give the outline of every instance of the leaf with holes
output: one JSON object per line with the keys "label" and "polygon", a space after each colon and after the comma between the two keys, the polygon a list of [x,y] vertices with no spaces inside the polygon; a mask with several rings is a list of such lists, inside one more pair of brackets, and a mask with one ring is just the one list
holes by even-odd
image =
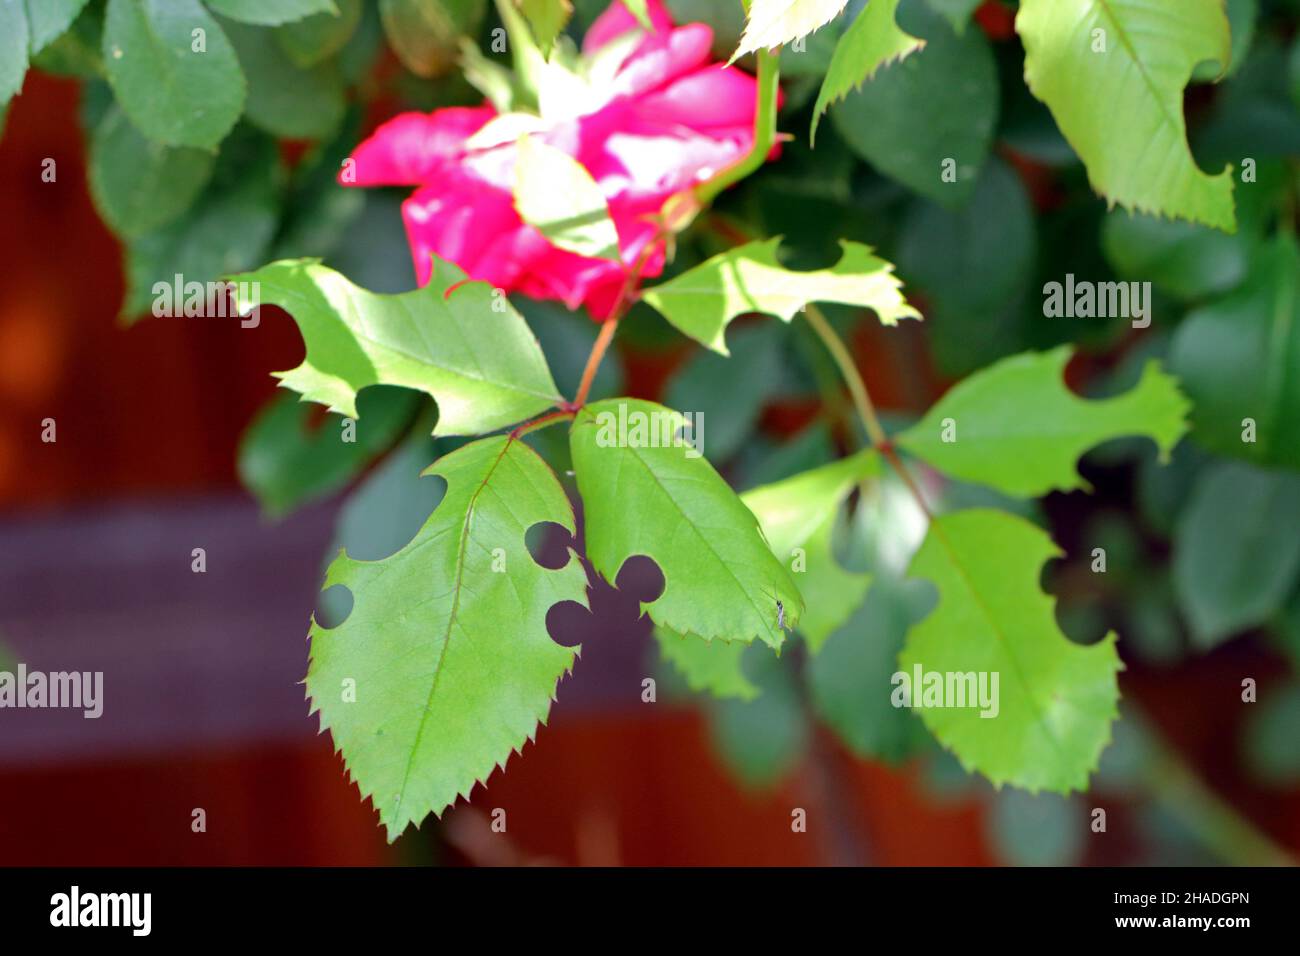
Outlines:
{"label": "leaf with holes", "polygon": [[726,327],[736,317],[753,311],[774,315],[787,322],[810,302],[834,302],[874,309],[883,324],[893,325],[903,318],[921,318],[918,312],[906,302],[891,264],[875,256],[872,247],[850,241],[841,242],[842,258],[831,268],[804,272],[787,270],[776,259],[780,237],[749,243],[721,254],[672,279],[645,291],[641,297],[684,333],[720,353],[728,354],[725,342]]}
{"label": "leaf with holes", "polygon": [[665,578],[662,595],[641,607],[658,624],[676,632],[712,640],[751,642],[756,636],[775,649],[783,644],[784,628],[796,628],[802,612],[802,599],[788,571],[773,555],[753,514],[705,459],[678,435],[688,422],[682,414],[651,402],[631,399],[611,399],[589,405],[578,413],[569,437],[573,461],[584,509],[587,558],[607,581],[614,582],[626,559],[642,554],[654,560]]}
{"label": "leaf with holes", "polygon": [[1153,439],[1163,462],[1187,430],[1186,418],[1190,405],[1175,381],[1154,360],[1148,363],[1137,386],[1120,396],[1092,401],[1081,399],[1067,388],[1062,377],[1072,349],[1065,345],[1050,352],[1015,355],[967,378],[938,401],[922,419],[898,437],[898,444],[950,477],[985,484],[1016,497],[1036,497],[1052,491],[1088,487],[1075,468],[1079,457],[1094,446],[1114,438],[1141,435]]}
{"label": "leaf with holes", "polygon": [[[311,260],[281,261],[231,279],[239,284],[241,314],[262,303],[282,306],[299,325],[308,351],[299,367],[277,375],[286,387],[347,416],[356,417],[356,393],[370,384],[398,385],[428,393],[439,403],[437,435],[482,434],[522,420],[561,402],[541,349],[520,315],[486,283],[468,281],[460,269],[435,257],[432,279],[425,288],[399,295],[380,295],[355,286],[342,275]],[[244,298],[252,289],[260,293],[260,301]]]}
{"label": "leaf with holes", "polygon": [[1199,62],[1215,61],[1222,72],[1230,62],[1230,32],[1222,0],[1022,0],[1015,25],[1025,47],[1025,81],[1034,95],[1049,107],[1062,133],[1086,165],[1092,186],[1109,201],[1134,210],[1199,222],[1230,232],[1236,230],[1231,170],[1210,176],[1200,170],[1189,150],[1183,114],[1183,92]]}
{"label": "leaf with holes", "polygon": [[[1119,660],[1113,632],[1091,647],[1071,643],[1057,626],[1052,599],[1039,589],[1043,564],[1060,553],[1047,535],[1033,524],[1004,512],[980,509],[952,513],[936,518],[908,574],[931,581],[940,592],[936,610],[909,631],[898,665],[910,681],[896,684],[894,695],[914,708],[933,735],[957,756],[967,771],[979,771],[997,786],[1007,783],[1026,789],[1065,792],[1084,788],[1111,734],[1111,724],[1117,716]],[[981,680],[986,694],[978,700]]]}
{"label": "leaf with holes", "polygon": [[353,609],[343,624],[327,629],[313,621],[307,694],[364,795],[371,797],[391,840],[430,813],[439,814],[505,763],[546,720],[559,679],[571,669],[577,649],[557,645],[547,633],[546,614],[556,603],[570,601],[586,606],[586,575],[577,559],[554,571],[536,565],[524,543],[527,530],[537,523],[554,522],[574,532],[573,512],[558,481],[542,460],[522,442],[501,436],[473,442],[442,458],[426,472],[446,479],[446,495],[411,543],[382,561],[357,561],[342,552],[328,570],[324,587],[345,586],[353,594]]}

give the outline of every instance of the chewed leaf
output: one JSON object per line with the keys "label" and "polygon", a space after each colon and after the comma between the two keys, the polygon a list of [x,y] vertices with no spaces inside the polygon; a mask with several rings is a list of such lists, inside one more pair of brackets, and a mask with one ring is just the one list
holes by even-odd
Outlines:
{"label": "chewed leaf", "polygon": [[356,286],[339,273],[310,260],[280,261],[230,280],[238,285],[240,313],[262,304],[278,305],[288,311],[300,327],[308,352],[301,366],[278,375],[286,386],[349,417],[356,417],[356,393],[371,384],[396,385],[423,391],[438,401],[437,435],[482,434],[519,421],[561,402],[540,346],[519,314],[485,282],[469,282],[456,266],[435,258],[433,275],[428,287],[398,295],[377,294]]}
{"label": "chewed leaf", "polygon": [[754,51],[774,48],[798,39],[818,29],[837,17],[847,4],[847,0],[751,0],[746,27],[739,46],[732,60]]}
{"label": "chewed leaf", "polygon": [[584,508],[587,558],[605,579],[613,583],[627,558],[646,555],[659,566],[665,580],[662,595],[642,607],[657,624],[677,632],[712,640],[751,642],[756,636],[775,649],[781,647],[785,630],[797,626],[804,604],[790,575],[769,549],[755,517],[698,451],[676,437],[688,421],[682,414],[651,402],[631,399],[611,399],[589,405],[578,414],[570,434],[573,463]]}
{"label": "chewed leaf", "polygon": [[688,271],[643,293],[643,299],[664,315],[681,332],[726,355],[725,334],[728,324],[736,317],[753,311],[774,315],[789,323],[797,312],[811,302],[834,302],[874,309],[883,324],[892,325],[902,318],[921,318],[918,312],[902,297],[901,284],[890,263],[875,256],[871,247],[854,242],[842,241],[843,256],[832,268],[812,271],[792,271],[780,265],[777,254],[780,237],[746,244],[714,257]]}
{"label": "chewed leaf", "polygon": [[345,585],[353,595],[353,611],[341,625],[330,629],[313,622],[307,692],[364,796],[371,796],[391,840],[430,813],[440,814],[521,748],[547,716],[559,679],[572,667],[576,650],[553,642],[545,626],[548,609],[565,600],[585,605],[586,574],[575,559],[556,571],[537,566],[525,545],[526,531],[539,522],[553,522],[574,531],[573,511],[553,473],[528,446],[504,436],[475,441],[444,457],[426,472],[446,479],[447,493],[412,542],[382,561],[357,561],[342,553],[329,567],[325,586]]}
{"label": "chewed leaf", "polygon": [[1028,353],[1011,357],[965,379],[933,406],[923,419],[898,437],[898,444],[951,477],[992,486],[1009,495],[1027,498],[1086,486],[1075,465],[1081,454],[1109,439],[1139,435],[1151,438],[1165,458],[1187,430],[1189,403],[1176,382],[1153,361],[1148,364],[1135,388],[1117,397],[1092,401],[1079,398],[1066,387],[1063,376],[1072,348],[1064,346],[1045,353]]}
{"label": "chewed leaf", "polygon": [[978,771],[995,784],[1061,792],[1084,788],[1110,738],[1111,724],[1118,715],[1118,672],[1122,669],[1113,632],[1091,647],[1070,643],[1056,623],[1053,602],[1038,586],[1043,564],[1060,553],[1045,533],[1022,519],[1000,511],[970,509],[937,518],[909,570],[910,576],[928,579],[939,589],[937,609],[910,630],[899,660],[900,670],[894,693],[911,705],[938,740],[953,752],[967,769]]}
{"label": "chewed leaf", "polygon": [[1022,0],[1015,25],[1025,47],[1025,80],[1031,91],[1049,107],[1062,133],[1086,166],[1092,186],[1109,201],[1134,210],[1199,222],[1230,232],[1236,230],[1231,170],[1209,176],[1198,167],[1188,147],[1183,110],[1183,92],[1199,62],[1213,61],[1226,70],[1230,56],[1230,34],[1222,0]]}

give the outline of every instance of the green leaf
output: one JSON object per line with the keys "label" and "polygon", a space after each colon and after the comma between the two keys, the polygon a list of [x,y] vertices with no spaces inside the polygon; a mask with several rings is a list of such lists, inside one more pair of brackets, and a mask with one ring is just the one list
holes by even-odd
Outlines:
{"label": "green leaf", "polygon": [[802,614],[802,600],[790,575],[769,549],[756,519],[709,463],[688,445],[674,441],[687,419],[679,413],[651,402],[631,399],[611,399],[589,405],[578,413],[570,435],[572,457],[585,514],[586,554],[595,570],[613,583],[627,558],[643,554],[654,560],[665,578],[662,595],[641,607],[657,624],[684,635],[749,643],[756,635],[775,649],[785,640],[779,621],[781,604],[785,628],[795,628]]}
{"label": "green leaf", "polygon": [[354,478],[378,455],[391,446],[410,423],[418,404],[416,393],[395,388],[361,392],[359,419],[350,423],[351,437],[345,430],[349,423],[336,416],[309,428],[313,408],[294,395],[282,392],[261,410],[242,438],[238,453],[238,469],[241,480],[268,515],[278,517],[341,488]]}
{"label": "green leaf", "polygon": [[1236,229],[1231,170],[1210,177],[1200,170],[1188,149],[1183,112],[1183,92],[1197,63],[1211,59],[1226,68],[1230,55],[1229,27],[1221,0],[1023,0],[1015,23],[1026,50],[1025,79],[1033,94],[1048,105],[1060,129],[1085,164],[1093,188],[1112,203],[1143,212],[1202,223],[1230,232]]}
{"label": "green leaf", "polygon": [[235,48],[248,85],[246,112],[248,122],[280,138],[297,139],[321,139],[329,137],[342,122],[346,108],[343,82],[335,64],[321,64],[308,69],[299,69],[288,59],[272,31],[233,23],[226,28]]}
{"label": "green leaf", "polygon": [[1211,647],[1244,630],[1264,624],[1286,604],[1300,569],[1300,476],[1280,471],[1266,471],[1242,463],[1220,462],[1200,474],[1173,534],[1173,579],[1180,606],[1188,618],[1194,638],[1201,647]]}
{"label": "green leaf", "polygon": [[862,602],[871,580],[870,575],[850,572],[841,567],[833,554],[832,537],[840,507],[857,484],[880,475],[880,462],[875,452],[865,451],[770,485],[755,488],[740,496],[743,503],[754,513],[774,555],[789,569],[804,601],[804,612],[798,627],[815,655],[829,637]]}
{"label": "green leaf", "polygon": [[206,0],[207,5],[215,12],[232,20],[263,26],[276,26],[322,13],[337,15],[339,11],[333,0]]}
{"label": "green leaf", "polygon": [[920,314],[905,301],[891,264],[875,256],[872,247],[853,242],[841,241],[842,259],[831,268],[798,273],[782,267],[777,258],[780,236],[731,249],[670,280],[645,291],[641,297],[666,317],[677,329],[723,355],[729,354],[725,342],[726,326],[739,315],[758,312],[774,315],[787,322],[810,302],[834,302],[874,309],[884,325],[894,325],[902,318],[920,318]]}
{"label": "green leaf", "polygon": [[759,50],[775,48],[811,33],[837,17],[846,6],[848,0],[751,0],[748,21],[738,49],[732,57],[733,61],[746,54]]}
{"label": "green leaf", "polygon": [[245,127],[239,127],[223,146],[207,189],[191,209],[167,226],[132,239],[127,250],[127,295],[121,318],[127,322],[150,310],[156,282],[171,286],[178,274],[187,283],[216,281],[224,274],[250,268],[263,261],[277,227],[282,172],[276,142]]}
{"label": "green leaf", "polygon": [[1007,783],[1035,792],[1041,789],[1062,792],[1084,788],[1110,736],[1110,725],[1117,716],[1119,658],[1113,633],[1091,646],[1074,645],[1058,630],[1052,600],[1038,588],[1044,562],[1061,554],[1048,536],[1029,522],[1000,511],[980,509],[953,513],[936,518],[908,573],[929,580],[939,589],[939,602],[934,612],[910,631],[898,663],[903,674],[962,674],[998,676],[997,716],[983,718],[981,706],[922,707],[925,684],[912,690],[911,700],[925,725],[968,771],[979,771],[997,786]]}
{"label": "green leaf", "polygon": [[244,109],[246,84],[233,48],[219,25],[196,0],[109,0],[103,36],[103,53],[108,79],[122,108],[139,130],[152,140],[175,146],[213,148],[227,136]]}
{"label": "green leaf", "polygon": [[1258,0],[1226,0],[1226,12],[1229,22],[1231,41],[1230,63],[1220,77],[1221,65],[1212,61],[1199,63],[1193,73],[1193,82],[1213,82],[1233,75],[1245,60],[1251,47],[1258,15]]}
{"label": "green leaf", "polygon": [[1000,159],[992,156],[986,165],[967,203],[954,210],[929,200],[916,199],[903,218],[896,254],[897,268],[912,292],[925,294],[928,341],[937,365],[947,376],[958,378],[1023,349],[1030,343],[1023,340],[1021,319],[1034,279],[1040,242],[1032,202],[1018,174]]}
{"label": "green leaf", "polygon": [[985,819],[989,842],[1004,865],[1040,867],[1078,865],[1085,850],[1085,834],[1090,832],[1086,825],[1084,809],[1075,801],[1053,794],[1044,793],[1032,796],[1013,789],[1001,790],[993,796],[991,814]]}
{"label": "green leaf", "polygon": [[683,636],[662,627],[656,627],[653,632],[664,660],[669,661],[684,677],[691,691],[708,693],[717,698],[735,698],[741,700],[751,700],[758,696],[760,690],[743,673],[742,658],[750,646],[738,641],[730,642],[719,640],[707,641],[695,635]]}
{"label": "green leaf", "polygon": [[1277,787],[1292,788],[1300,784],[1300,747],[1296,746],[1295,732],[1300,725],[1300,684],[1293,680],[1281,686],[1269,689],[1262,697],[1259,703],[1251,708],[1244,731],[1242,750],[1246,763],[1255,779]]}
{"label": "green leaf", "polygon": [[522,220],[537,229],[556,247],[586,257],[619,261],[618,235],[602,192],[588,171],[566,153],[530,135],[519,139],[513,202]]}
{"label": "green leaf", "polygon": [[[102,55],[102,40],[104,9],[99,5],[86,5],[66,30],[61,31],[32,54],[31,65],[44,72],[60,76],[71,76],[83,79],[101,80],[105,74]],[[48,29],[55,29],[52,22]]]}
{"label": "green leaf", "polygon": [[895,18],[900,0],[871,0],[838,42],[826,73],[814,108],[810,137],[815,143],[817,128],[821,117],[829,106],[866,82],[883,66],[903,58],[925,46],[925,41],[912,36],[898,27]]}
{"label": "green leaf", "polygon": [[275,39],[294,64],[303,69],[311,67],[328,59],[345,47],[356,31],[363,15],[363,0],[336,0],[338,13],[321,13],[296,22],[284,24],[275,30]]}
{"label": "green leaf", "polygon": [[447,72],[456,62],[459,37],[476,34],[486,12],[486,0],[379,0],[379,8],[385,32],[394,51],[405,66],[418,76],[431,77]]}
{"label": "green leaf", "polygon": [[29,56],[29,27],[25,4],[26,0],[0,0],[0,106],[4,105],[21,90],[28,66]]}
{"label": "green leaf", "polygon": [[1186,431],[1186,416],[1190,406],[1173,379],[1153,360],[1147,363],[1137,386],[1123,395],[1100,400],[1083,400],[1068,389],[1062,378],[1072,350],[1065,345],[1049,352],[1016,355],[968,378],[952,389],[915,425],[898,437],[898,444],[950,477],[988,485],[1015,497],[1035,497],[1053,491],[1088,487],[1076,469],[1077,458],[1097,444],[1119,437],[1144,435],[1156,442],[1162,462]]}
{"label": "green leaf", "polygon": [[962,33],[975,11],[984,0],[926,0],[928,6],[945,17],[957,33]]}
{"label": "green leaf", "polygon": [[425,472],[446,479],[446,495],[410,544],[380,562],[356,561],[343,552],[329,567],[324,587],[345,586],[353,593],[353,611],[341,625],[327,629],[313,621],[307,693],[363,793],[372,799],[391,840],[432,812],[438,815],[509,759],[546,719],[559,679],[571,669],[577,649],[557,645],[547,633],[546,614],[555,603],[571,601],[586,607],[586,576],[578,560],[552,571],[535,564],[524,542],[528,529],[539,522],[555,522],[574,532],[573,511],[552,471],[523,443],[500,436],[473,442],[439,460]]}
{"label": "green leaf", "polygon": [[548,56],[556,39],[560,35],[571,16],[573,11],[571,0],[515,0],[533,32],[534,37],[543,53]]}
{"label": "green leaf", "polygon": [[970,29],[959,37],[947,22],[925,7],[912,6],[909,30],[925,41],[923,49],[878,71],[869,82],[830,109],[831,120],[847,144],[879,171],[919,193],[947,205],[958,206],[970,196],[987,158],[997,120],[999,84],[995,60],[984,32]]}
{"label": "green leaf", "polygon": [[[29,49],[33,57],[66,32],[88,4],[89,0],[25,0],[27,8],[28,34]],[[22,0],[19,1],[18,6],[22,6]]]}
{"label": "green leaf", "polygon": [[760,693],[751,700],[725,699],[711,702],[707,710],[709,735],[714,749],[727,769],[747,788],[764,789],[774,786],[795,769],[807,752],[813,729],[805,712],[798,685],[789,669],[765,647],[753,646],[744,649],[743,662]]}
{"label": "green leaf", "polygon": [[96,128],[91,145],[89,177],[90,190],[101,216],[119,235],[136,236],[167,225],[191,207],[211,178],[215,160],[211,153],[191,148],[173,148],[147,139],[131,124],[119,108],[113,107]]}
{"label": "green leaf", "polygon": [[1214,452],[1260,463],[1300,468],[1300,377],[1295,373],[1300,366],[1300,253],[1294,239],[1281,233],[1273,242],[1256,250],[1245,283],[1233,293],[1190,314],[1177,329],[1170,354],[1170,367],[1179,375],[1194,403],[1192,436],[1200,445]]}
{"label": "green leaf", "polygon": [[1166,292],[1184,301],[1224,292],[1237,286],[1245,276],[1253,241],[1243,230],[1231,235],[1201,225],[1112,210],[1103,223],[1102,242],[1107,259],[1120,277],[1127,281],[1150,281]]}
{"label": "green leaf", "polygon": [[[339,169],[358,142],[362,119],[361,109],[348,113],[332,140],[319,142],[303,156],[293,171],[282,223],[269,259],[302,258],[329,258],[340,252],[345,239],[350,250],[361,256],[380,256],[385,253],[368,242],[370,238],[358,231],[358,224],[370,201],[377,198],[374,192],[347,187],[338,182]],[[381,291],[407,291],[415,285],[413,278],[399,289],[373,286],[367,282],[367,270],[352,271],[330,260],[330,266],[348,275],[354,282]]]}
{"label": "green leaf", "polygon": [[890,705],[891,682],[908,628],[923,618],[928,609],[924,586],[918,582],[901,582],[877,577],[863,602],[807,664],[807,677],[815,713],[855,755],[895,763],[912,755],[927,735],[907,711]]}
{"label": "green leaf", "polygon": [[[285,386],[348,417],[356,417],[356,394],[371,384],[397,385],[425,392],[438,402],[440,414],[435,434],[482,434],[525,419],[561,402],[540,347],[517,312],[485,282],[470,282],[456,265],[434,258],[434,272],[427,287],[400,295],[380,295],[358,287],[338,273],[310,260],[276,262],[254,272],[234,277],[234,282],[260,284],[261,303],[282,306],[297,321],[306,344],[306,358],[298,368],[277,374]],[[240,302],[241,310],[256,304]]]}

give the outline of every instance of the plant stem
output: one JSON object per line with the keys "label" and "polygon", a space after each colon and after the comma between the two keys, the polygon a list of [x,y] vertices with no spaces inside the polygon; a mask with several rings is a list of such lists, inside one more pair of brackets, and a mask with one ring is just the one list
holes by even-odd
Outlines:
{"label": "plant stem", "polygon": [[621,316],[614,315],[604,323],[586,363],[579,388],[573,404],[573,411],[582,408],[585,404],[596,373],[607,350],[614,337]]}
{"label": "plant stem", "polygon": [[549,412],[527,422],[520,424],[509,433],[509,438],[513,440],[521,438],[525,435],[563,419],[573,418],[576,413],[575,410],[566,407]]}
{"label": "plant stem", "polygon": [[753,143],[749,152],[734,164],[725,168],[695,188],[695,195],[700,207],[707,207],[723,191],[760,169],[776,142],[776,118],[779,93],[779,62],[776,55],[766,49],[756,53],[758,68],[758,85]]}
{"label": "plant stem", "polygon": [[856,409],[873,445],[881,447],[889,445],[889,440],[880,423],[863,380],[849,352],[824,315],[815,304],[810,303],[805,306],[804,316],[808,323],[821,339],[837,365],[852,397]]}
{"label": "plant stem", "polygon": [[1154,799],[1169,813],[1183,822],[1202,843],[1228,864],[1240,866],[1295,866],[1297,861],[1285,850],[1206,786],[1170,747],[1162,745],[1160,753],[1154,757],[1147,775],[1147,782]]}

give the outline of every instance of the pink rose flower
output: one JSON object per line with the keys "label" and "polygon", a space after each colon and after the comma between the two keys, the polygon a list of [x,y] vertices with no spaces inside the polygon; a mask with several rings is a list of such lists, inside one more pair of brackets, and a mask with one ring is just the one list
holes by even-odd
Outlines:
{"label": "pink rose flower", "polygon": [[[710,62],[711,28],[700,23],[675,28],[660,0],[650,0],[648,10],[656,31],[647,34],[588,103],[559,105],[575,115],[532,120],[528,132],[575,158],[591,174],[605,196],[618,234],[621,262],[588,258],[554,247],[534,228],[523,223],[514,208],[512,195],[519,129],[502,120],[500,138],[484,127],[498,115],[491,105],[402,114],[383,125],[354,151],[350,186],[414,185],[418,187],[403,205],[403,215],[420,285],[431,277],[431,252],[456,264],[472,278],[537,298],[560,300],[572,309],[585,305],[596,319],[609,318],[633,264],[645,253],[641,277],[660,275],[665,255],[662,241],[647,250],[658,234],[654,218],[669,197],[688,189],[746,155],[753,141],[756,80],[741,70]],[[621,2],[613,4],[589,29],[582,48],[589,56],[638,26]]]}

